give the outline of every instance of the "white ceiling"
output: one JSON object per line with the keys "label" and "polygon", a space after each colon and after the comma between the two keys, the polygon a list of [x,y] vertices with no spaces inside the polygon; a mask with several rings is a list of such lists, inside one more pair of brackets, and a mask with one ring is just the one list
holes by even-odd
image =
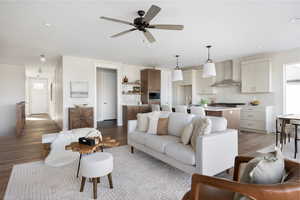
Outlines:
{"label": "white ceiling", "polygon": [[[150,66],[170,67],[175,65],[174,54],[180,54],[182,66],[192,66],[202,64],[206,59],[206,44],[213,44],[212,55],[213,60],[221,60],[264,52],[277,51],[300,47],[300,23],[291,23],[290,20],[295,17],[300,17],[300,0],[200,0],[163,0],[159,1],[139,0],[0,0],[0,63],[15,64],[35,64],[39,62],[39,55],[43,53],[47,56],[49,62],[53,62],[61,55],[68,55],[95,58],[134,64]],[[99,16],[106,16],[130,21],[137,17],[136,12],[140,9],[148,10],[152,3],[162,7],[161,11],[151,23],[158,23],[183,24],[186,28],[182,31],[151,30],[157,41],[153,46],[143,42],[143,35],[138,31],[113,39],[108,36],[132,28],[126,25],[100,20]],[[50,23],[52,27],[46,27],[44,23]]]}

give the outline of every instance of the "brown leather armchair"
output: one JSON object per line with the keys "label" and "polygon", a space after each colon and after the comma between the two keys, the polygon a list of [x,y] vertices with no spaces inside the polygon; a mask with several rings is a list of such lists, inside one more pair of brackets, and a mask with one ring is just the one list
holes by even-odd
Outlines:
{"label": "brown leather armchair", "polygon": [[286,172],[288,172],[288,176],[284,183],[280,184],[265,185],[259,184],[244,184],[238,182],[240,169],[241,164],[250,161],[253,157],[238,156],[235,160],[235,166],[234,171],[233,180],[234,181],[215,177],[211,177],[197,174],[192,175],[192,186],[190,191],[186,193],[182,200],[233,200],[234,193],[237,192],[249,197],[250,198],[256,200],[300,200],[300,163],[295,162],[287,160],[285,160],[285,164]]}

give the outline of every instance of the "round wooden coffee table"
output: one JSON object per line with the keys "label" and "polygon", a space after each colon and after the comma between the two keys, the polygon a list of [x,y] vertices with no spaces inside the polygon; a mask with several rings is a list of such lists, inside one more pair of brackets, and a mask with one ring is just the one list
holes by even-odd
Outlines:
{"label": "round wooden coffee table", "polygon": [[77,175],[76,175],[78,178],[80,168],[80,164],[81,160],[83,154],[90,154],[95,152],[102,151],[103,153],[103,149],[106,147],[114,147],[119,146],[120,143],[110,137],[104,137],[103,136],[102,141],[101,140],[98,144],[91,146],[83,144],[81,144],[78,142],[73,142],[65,147],[66,150],[71,150],[74,152],[79,152],[80,154],[78,166],[77,171]]}

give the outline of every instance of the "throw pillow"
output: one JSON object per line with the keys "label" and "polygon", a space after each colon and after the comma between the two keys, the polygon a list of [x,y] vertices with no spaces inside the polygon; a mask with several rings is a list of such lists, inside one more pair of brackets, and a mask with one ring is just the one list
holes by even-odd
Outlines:
{"label": "throw pillow", "polygon": [[149,121],[148,117],[153,115],[155,116],[159,116],[160,114],[160,112],[154,111],[156,112],[144,113],[138,113],[137,116],[137,130],[141,132],[147,132],[149,125]]}
{"label": "throw pillow", "polygon": [[154,115],[150,115],[148,118],[149,122],[149,124],[148,128],[147,133],[152,134],[157,134],[157,128],[159,119],[160,118]]}
{"label": "throw pillow", "polygon": [[198,118],[195,120],[193,120],[193,130],[191,140],[191,144],[194,151],[196,151],[196,144],[198,136],[203,135],[205,135],[210,134],[212,126],[211,120],[207,118]]}
{"label": "throw pillow", "polygon": [[181,140],[183,144],[188,145],[190,143],[193,131],[193,123],[188,124],[185,128],[184,128],[181,136]]}
{"label": "throw pillow", "polygon": [[137,116],[137,127],[138,131],[142,132],[146,132],[148,129],[148,116],[152,113],[138,113]]}
{"label": "throw pillow", "polygon": [[159,118],[157,128],[157,135],[168,135],[168,118]]}
{"label": "throw pillow", "polygon": [[[282,179],[285,174],[284,158],[280,150],[281,149],[276,149],[276,151],[271,153],[266,154],[262,156],[257,157],[249,161],[246,166],[241,177],[240,181],[241,183],[260,184],[272,184],[281,183]],[[247,200],[250,199],[238,193],[236,193],[234,197],[234,200]]]}

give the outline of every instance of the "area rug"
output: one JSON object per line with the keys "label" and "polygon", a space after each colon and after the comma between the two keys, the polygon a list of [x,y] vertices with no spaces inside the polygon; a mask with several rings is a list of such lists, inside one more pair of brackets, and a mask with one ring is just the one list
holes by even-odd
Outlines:
{"label": "area rug", "polygon": [[[106,150],[114,155],[114,164],[113,179],[114,189],[109,189],[108,178],[106,177],[101,178],[101,182],[98,186],[98,199],[105,200],[180,200],[186,192],[190,189],[191,176],[164,163],[144,153],[137,151],[132,155],[129,151],[128,146],[123,146]],[[13,168],[4,199],[7,200],[77,200],[92,199],[92,183],[87,182],[85,186],[84,192],[79,192],[81,179],[75,177],[78,161],[67,166],[61,167],[50,167],[45,165],[43,161],[35,162],[16,165]]]}
{"label": "area rug", "polygon": [[[284,157],[290,160],[296,161],[300,163],[300,142],[298,142],[298,151],[296,159],[294,159],[294,152],[295,148],[294,139],[291,139],[291,141],[284,145],[283,148],[283,153]],[[274,151],[275,147],[275,144],[274,144],[262,149],[261,149],[256,152],[260,153],[266,153]]]}

